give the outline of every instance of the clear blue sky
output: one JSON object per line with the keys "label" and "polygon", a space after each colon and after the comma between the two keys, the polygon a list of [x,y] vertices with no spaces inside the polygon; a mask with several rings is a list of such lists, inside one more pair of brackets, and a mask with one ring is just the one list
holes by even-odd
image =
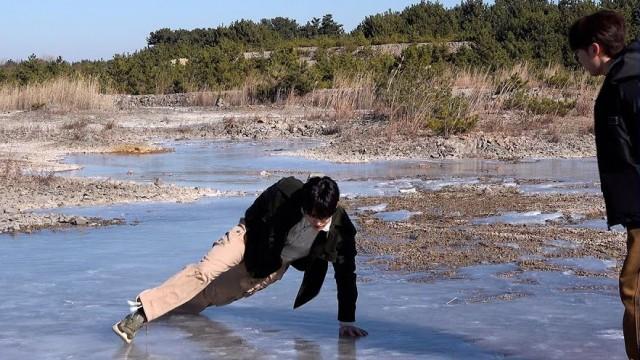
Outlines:
{"label": "clear blue sky", "polygon": [[[110,59],[116,53],[132,52],[145,46],[149,33],[163,27],[188,29],[214,27],[244,18],[255,20],[280,16],[292,18],[303,24],[313,17],[319,17],[328,13],[333,14],[336,21],[344,25],[345,30],[351,31],[365,16],[389,10],[400,10],[419,1],[415,0],[235,0],[228,1],[202,0],[164,1],[158,0],[104,0],[100,1],[60,0],[3,0],[0,15],[0,61],[11,59],[17,60],[24,59],[33,53],[40,57],[54,57],[61,56],[66,60],[75,61],[83,59]],[[458,4],[460,0],[443,0],[443,4],[448,7]]]}

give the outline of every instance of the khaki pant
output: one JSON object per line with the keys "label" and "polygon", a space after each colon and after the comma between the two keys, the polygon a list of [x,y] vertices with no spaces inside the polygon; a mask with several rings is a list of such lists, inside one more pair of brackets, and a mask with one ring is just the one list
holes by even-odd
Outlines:
{"label": "khaki pant", "polygon": [[143,291],[138,297],[143,307],[148,322],[174,310],[178,312],[198,313],[210,306],[221,306],[251,295],[276,281],[281,279],[288,266],[284,265],[277,271],[265,278],[259,279],[252,278],[247,272],[243,262],[243,258],[245,247],[245,225],[238,225],[233,228],[214,244],[210,250],[199,263],[189,265],[157,287]]}
{"label": "khaki pant", "polygon": [[640,360],[638,346],[640,342],[638,337],[640,326],[640,298],[639,294],[640,288],[639,284],[640,278],[640,228],[628,230],[627,247],[627,255],[622,268],[619,281],[620,295],[625,308],[623,319],[623,328],[626,351],[629,359]]}

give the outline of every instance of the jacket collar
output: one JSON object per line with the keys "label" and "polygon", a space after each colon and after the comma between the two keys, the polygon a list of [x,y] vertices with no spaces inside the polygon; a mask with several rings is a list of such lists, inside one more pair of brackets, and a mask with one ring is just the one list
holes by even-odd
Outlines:
{"label": "jacket collar", "polygon": [[635,78],[640,77],[640,41],[636,40],[631,43],[618,55],[613,59],[607,77],[613,83],[619,82],[629,78]]}

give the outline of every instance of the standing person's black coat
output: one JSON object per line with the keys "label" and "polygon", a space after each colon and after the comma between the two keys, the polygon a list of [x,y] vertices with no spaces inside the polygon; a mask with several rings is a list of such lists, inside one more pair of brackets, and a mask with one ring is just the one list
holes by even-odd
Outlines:
{"label": "standing person's black coat", "polygon": [[605,202],[609,226],[620,224],[629,227],[637,227],[640,223],[640,42],[636,40],[614,59],[595,103],[595,122],[594,126],[596,142],[598,164],[601,182],[601,187]]}

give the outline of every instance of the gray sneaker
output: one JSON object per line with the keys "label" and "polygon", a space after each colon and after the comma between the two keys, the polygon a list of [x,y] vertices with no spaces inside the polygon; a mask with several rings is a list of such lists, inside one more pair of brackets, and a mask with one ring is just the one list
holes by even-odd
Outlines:
{"label": "gray sneaker", "polygon": [[121,321],[113,325],[112,330],[124,341],[128,344],[130,344],[135,336],[136,332],[141,328],[145,321],[145,317],[141,313],[140,311],[137,311],[128,315]]}

